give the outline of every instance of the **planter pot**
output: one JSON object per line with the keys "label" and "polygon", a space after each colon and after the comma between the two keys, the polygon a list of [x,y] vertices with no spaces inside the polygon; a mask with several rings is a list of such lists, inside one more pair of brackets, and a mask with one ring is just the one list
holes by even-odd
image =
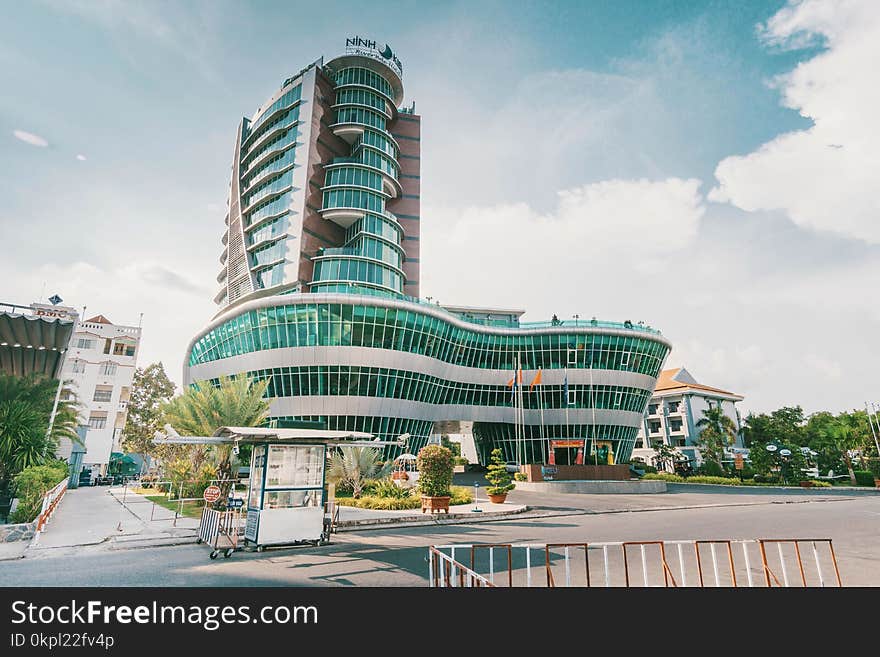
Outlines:
{"label": "planter pot", "polygon": [[800,487],[810,488],[814,487],[814,485],[812,481],[802,481],[800,482],[799,483]]}
{"label": "planter pot", "polygon": [[453,468],[453,472],[456,473],[464,473],[465,471],[465,467],[467,466],[461,465],[455,465]]}
{"label": "planter pot", "polygon": [[506,501],[507,493],[502,493],[504,494],[499,494],[495,495],[491,494],[488,494],[488,497],[491,503],[496,504],[502,504]]}
{"label": "planter pot", "polygon": [[443,511],[445,511],[448,515],[451,496],[429,496],[421,495],[421,509],[423,514],[427,509],[433,513]]}
{"label": "planter pot", "polygon": [[875,488],[876,487],[880,488],[880,478],[875,478],[874,481]]}

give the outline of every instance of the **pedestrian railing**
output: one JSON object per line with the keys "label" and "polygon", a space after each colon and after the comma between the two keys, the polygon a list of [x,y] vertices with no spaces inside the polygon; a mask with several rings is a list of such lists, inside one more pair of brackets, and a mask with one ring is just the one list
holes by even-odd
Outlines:
{"label": "pedestrian railing", "polygon": [[[843,586],[831,539],[796,538],[792,539],[738,539],[526,544],[486,544],[433,546],[429,550],[429,587],[456,586],[456,577],[466,577],[464,586],[551,587],[815,587]],[[472,584],[475,578],[479,578],[480,584]]]}
{"label": "pedestrian railing", "polygon": [[66,476],[65,479],[48,491],[42,496],[41,510],[36,520],[36,532],[38,533],[42,531],[57,507],[67,490],[68,484],[68,479]]}

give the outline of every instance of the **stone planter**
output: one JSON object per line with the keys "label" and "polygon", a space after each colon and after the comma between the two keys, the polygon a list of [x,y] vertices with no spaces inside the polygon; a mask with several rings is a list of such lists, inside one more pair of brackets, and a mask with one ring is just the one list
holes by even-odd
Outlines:
{"label": "stone planter", "polygon": [[875,477],[874,482],[875,487],[876,487],[880,488],[880,478]]}
{"label": "stone planter", "polygon": [[799,483],[800,487],[810,488],[814,487],[814,485],[812,481],[802,481],[800,482]]}
{"label": "stone planter", "polygon": [[463,473],[467,470],[465,465],[455,465],[453,468],[453,472],[456,473]]}
{"label": "stone planter", "polygon": [[448,514],[451,497],[449,496],[429,496],[421,495],[421,509],[423,514],[427,509],[432,513],[444,511]]}
{"label": "stone planter", "polygon": [[496,504],[502,504],[506,501],[507,493],[500,494],[488,494],[488,497],[491,503]]}

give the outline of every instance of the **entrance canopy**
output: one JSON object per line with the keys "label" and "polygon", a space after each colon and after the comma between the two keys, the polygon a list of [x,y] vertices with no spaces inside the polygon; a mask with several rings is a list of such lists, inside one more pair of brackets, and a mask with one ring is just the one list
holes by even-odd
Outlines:
{"label": "entrance canopy", "polygon": [[74,332],[76,316],[61,317],[59,312],[53,316],[49,316],[39,308],[9,304],[0,304],[0,373],[21,376],[36,374],[56,379],[60,376],[64,355]]}
{"label": "entrance canopy", "polygon": [[330,446],[358,446],[363,447],[404,446],[410,434],[403,434],[394,441],[382,441],[369,433],[349,431],[289,428],[239,427],[220,427],[213,436],[180,436],[170,425],[166,425],[167,435],[156,432],[153,442],[157,444],[205,444],[212,445],[266,443],[294,443],[326,444]]}

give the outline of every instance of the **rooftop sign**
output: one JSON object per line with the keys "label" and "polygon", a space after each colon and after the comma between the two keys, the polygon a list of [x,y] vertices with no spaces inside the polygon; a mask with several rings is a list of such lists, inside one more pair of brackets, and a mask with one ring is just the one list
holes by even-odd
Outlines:
{"label": "rooftop sign", "polygon": [[402,78],[402,65],[400,61],[387,43],[381,48],[375,40],[368,39],[358,36],[346,38],[346,43],[345,54],[365,56],[382,62],[388,66]]}

